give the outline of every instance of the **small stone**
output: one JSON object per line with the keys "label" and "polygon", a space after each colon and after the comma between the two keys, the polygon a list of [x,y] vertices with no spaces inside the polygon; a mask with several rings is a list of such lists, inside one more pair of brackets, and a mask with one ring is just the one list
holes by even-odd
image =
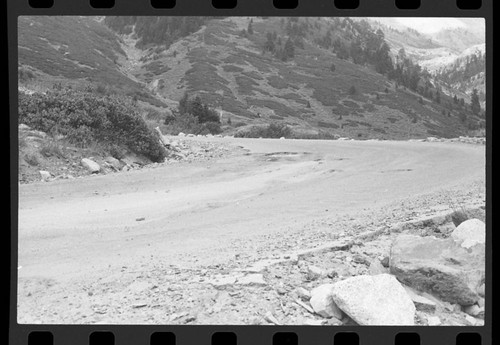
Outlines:
{"label": "small stone", "polygon": [[484,314],[484,308],[482,308],[479,306],[475,304],[470,306],[464,307],[463,311],[469,315],[476,317],[477,316],[481,314],[485,315]]}
{"label": "small stone", "polygon": [[485,283],[481,284],[477,290],[478,295],[484,298],[485,296],[485,284],[483,284]]}
{"label": "small stone", "polygon": [[370,265],[370,260],[368,260],[368,258],[363,255],[359,254],[355,254],[352,259],[354,260],[352,261],[359,264]]}
{"label": "small stone", "polygon": [[288,292],[286,290],[280,287],[279,286],[276,290],[278,294],[283,295],[284,295]]}
{"label": "small stone", "polygon": [[323,325],[325,320],[307,319],[303,321],[304,326],[305,325],[314,326],[318,326]]}
{"label": "small stone", "polygon": [[267,285],[267,284],[262,274],[251,274],[237,279],[236,284],[242,285],[253,286],[262,286]]}
{"label": "small stone", "polygon": [[51,177],[51,176],[50,172],[41,170],[42,171],[39,171],[41,177],[43,181],[48,181]]}
{"label": "small stone", "polygon": [[389,262],[390,260],[388,256],[385,256],[381,261],[382,266],[388,268],[389,266]]}
{"label": "small stone", "polygon": [[439,317],[435,316],[427,316],[427,324],[430,326],[437,326],[441,325],[441,321]]}
{"label": "small stone", "polygon": [[465,319],[471,326],[475,326],[477,322],[475,318],[469,315],[465,315]]}
{"label": "small stone", "polygon": [[377,260],[373,260],[370,264],[369,268],[368,269],[368,273],[371,275],[376,275],[380,274],[389,273],[387,268],[382,265],[380,261]]}
{"label": "small stone", "polygon": [[91,174],[97,173],[101,170],[100,166],[94,161],[88,158],[83,158],[81,161],[82,166],[84,166]]}
{"label": "small stone", "polygon": [[311,297],[311,296],[310,292],[306,289],[302,287],[300,287],[296,289],[296,292],[299,298],[305,301],[308,301]]}
{"label": "small stone", "polygon": [[320,268],[310,265],[312,266],[308,266],[307,271],[307,276],[309,280],[315,280],[321,277],[326,275],[326,272]]}

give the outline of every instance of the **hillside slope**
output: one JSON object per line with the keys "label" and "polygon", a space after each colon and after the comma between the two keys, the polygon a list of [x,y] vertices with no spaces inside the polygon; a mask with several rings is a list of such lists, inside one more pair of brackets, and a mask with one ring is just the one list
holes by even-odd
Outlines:
{"label": "hillside slope", "polygon": [[[356,23],[348,18],[207,18],[192,24],[184,33],[172,32],[172,38],[162,45],[155,42],[166,37],[169,33],[154,38],[149,27],[142,22],[142,30],[138,30],[138,19],[112,20],[77,17],[22,17],[19,23],[19,38],[20,66],[34,72],[39,83],[46,84],[61,82],[84,85],[84,83],[104,84],[112,92],[124,94],[154,104],[166,116],[169,112],[161,108],[173,110],[185,92],[198,95],[211,107],[220,111],[226,134],[233,134],[253,126],[275,122],[289,125],[294,132],[305,136],[322,134],[358,138],[405,139],[431,136],[454,137],[467,133],[467,124],[460,118],[458,110],[444,107],[452,102],[445,93],[439,104],[401,86],[376,71],[368,53],[355,63],[353,58],[342,56],[345,49],[367,51],[374,37],[383,41],[367,23]],[[292,56],[283,56],[288,40],[293,44]],[[164,23],[151,17],[152,23]],[[271,39],[273,50],[266,46]]]}

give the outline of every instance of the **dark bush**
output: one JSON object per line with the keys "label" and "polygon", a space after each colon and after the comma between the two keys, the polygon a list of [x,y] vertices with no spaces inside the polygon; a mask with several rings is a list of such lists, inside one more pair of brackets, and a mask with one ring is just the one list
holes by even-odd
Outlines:
{"label": "dark bush", "polygon": [[469,219],[469,217],[466,212],[462,210],[463,211],[454,211],[451,216],[452,221],[456,227],[457,226],[458,226],[463,222]]}
{"label": "dark bush", "polygon": [[18,69],[18,78],[20,82],[28,82],[35,78],[36,77],[34,73],[28,69],[27,69],[23,67]]}
{"label": "dark bush", "polygon": [[114,96],[104,96],[89,92],[69,90],[53,90],[43,94],[35,94],[28,96],[20,92],[19,99],[19,122],[41,131],[48,132],[55,128],[73,144],[85,147],[95,142],[105,144],[113,143],[125,147],[138,154],[142,154],[156,162],[163,161],[166,152],[159,142],[157,134],[149,129],[131,102]]}
{"label": "dark bush", "polygon": [[292,131],[286,124],[272,123],[266,127],[262,127],[256,126],[251,128],[249,131],[239,132],[235,134],[235,137],[260,138],[258,137],[267,138],[275,138],[288,137],[288,138],[292,136]]}

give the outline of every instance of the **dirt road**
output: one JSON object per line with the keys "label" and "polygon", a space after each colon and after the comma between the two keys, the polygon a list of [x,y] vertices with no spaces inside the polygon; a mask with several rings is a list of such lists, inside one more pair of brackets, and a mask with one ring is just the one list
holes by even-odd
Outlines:
{"label": "dirt road", "polygon": [[[118,275],[125,270],[138,272],[162,265],[186,270],[231,262],[237,256],[254,260],[266,256],[270,237],[295,232],[302,231],[316,219],[328,217],[335,219],[347,214],[354,220],[358,214],[401,200],[407,200],[422,194],[459,187],[475,181],[484,181],[485,167],[485,146],[450,143],[369,141],[329,141],[203,138],[235,147],[234,154],[217,161],[193,163],[181,163],[154,168],[80,179],[21,185],[19,193],[19,245],[18,270],[20,285],[19,303],[21,312],[30,289],[36,290],[33,281],[64,287],[77,281],[97,280],[107,276]],[[37,320],[25,315],[17,319],[32,322]]]}

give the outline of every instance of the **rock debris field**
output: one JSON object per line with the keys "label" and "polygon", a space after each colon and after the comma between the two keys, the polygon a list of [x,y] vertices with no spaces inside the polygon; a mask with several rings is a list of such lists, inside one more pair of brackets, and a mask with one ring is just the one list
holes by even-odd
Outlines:
{"label": "rock debris field", "polygon": [[[402,174],[428,168],[422,162],[433,159],[434,148],[430,148],[421,162],[408,160],[407,150],[395,158],[379,157],[368,167],[380,171],[375,175],[365,171],[369,184],[354,184],[335,175],[351,171],[349,179],[369,163],[361,156],[374,147],[396,152],[399,144],[377,142],[352,144],[344,140],[341,144],[284,140],[249,140],[226,138],[164,137],[167,144],[178,148],[168,162],[134,171],[125,171],[78,180],[82,185],[70,185],[74,181],[57,180],[20,185],[18,323],[193,324],[316,325],[483,325],[485,310],[485,190],[483,173],[471,174],[484,163],[479,146],[464,143],[416,142],[402,145],[412,152],[430,144],[449,151],[452,160],[466,153],[474,162],[460,174],[448,176],[447,184],[432,174],[421,179],[438,181],[437,186],[417,185],[418,193]],[[113,207],[116,201],[132,198],[149,201],[141,207],[128,208],[132,203]],[[323,190],[334,184],[340,195],[323,196],[311,185]],[[58,212],[69,212],[64,217],[51,215],[50,210],[57,206],[71,204]],[[384,184],[388,173],[392,178],[391,183],[402,187],[390,192]],[[52,183],[53,188],[44,205],[39,202]],[[441,169],[445,175],[457,168],[451,165]],[[291,202],[298,204],[288,211],[283,208]],[[158,195],[162,187],[167,188],[166,196]],[[74,247],[83,238],[86,244]]]}

